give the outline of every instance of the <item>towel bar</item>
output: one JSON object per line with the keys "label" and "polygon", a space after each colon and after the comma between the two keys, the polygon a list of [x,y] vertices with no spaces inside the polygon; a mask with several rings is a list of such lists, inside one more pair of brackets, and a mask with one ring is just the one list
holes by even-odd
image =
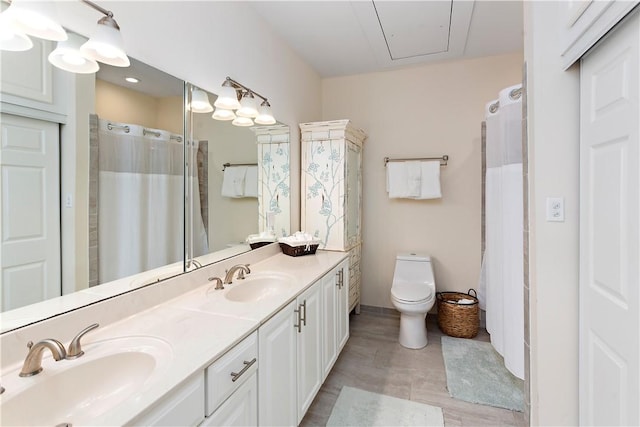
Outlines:
{"label": "towel bar", "polygon": [[385,157],[384,160],[384,164],[386,168],[387,163],[391,162],[408,161],[420,161],[435,160],[439,160],[441,165],[442,166],[446,166],[448,163],[449,156],[448,155],[444,155],[440,157],[435,157],[413,158],[393,158]]}

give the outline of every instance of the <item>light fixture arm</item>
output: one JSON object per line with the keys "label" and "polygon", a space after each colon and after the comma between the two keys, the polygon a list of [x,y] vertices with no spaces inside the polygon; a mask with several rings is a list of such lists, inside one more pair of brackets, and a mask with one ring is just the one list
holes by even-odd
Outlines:
{"label": "light fixture arm", "polygon": [[[251,89],[246,86],[241,84],[233,79],[227,76],[226,81],[230,83],[234,88],[238,89],[242,89],[253,94],[254,95],[260,98],[265,102],[268,104],[268,102],[267,98],[263,96]],[[85,1],[87,0],[83,0],[81,1]]]}
{"label": "light fixture arm", "polygon": [[82,0],[80,1],[84,3],[96,10],[102,13],[110,18],[113,18],[113,12],[110,11],[105,9],[93,2],[88,0]]}

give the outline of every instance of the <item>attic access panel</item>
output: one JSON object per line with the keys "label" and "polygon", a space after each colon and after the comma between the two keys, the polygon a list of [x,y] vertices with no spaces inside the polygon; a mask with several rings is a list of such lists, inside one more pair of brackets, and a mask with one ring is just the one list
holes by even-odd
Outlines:
{"label": "attic access panel", "polygon": [[389,54],[392,60],[396,60],[447,52],[449,48],[453,5],[453,0],[443,1],[372,1],[386,43]]}

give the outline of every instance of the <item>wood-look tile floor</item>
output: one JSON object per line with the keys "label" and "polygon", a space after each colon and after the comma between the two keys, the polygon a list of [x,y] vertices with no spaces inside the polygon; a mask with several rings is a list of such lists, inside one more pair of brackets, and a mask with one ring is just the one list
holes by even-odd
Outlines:
{"label": "wood-look tile floor", "polygon": [[[349,386],[369,391],[437,406],[443,409],[445,426],[527,426],[524,413],[475,404],[452,398],[447,391],[445,370],[441,347],[441,339],[442,333],[437,326],[436,319],[428,316],[427,326],[429,343],[424,349],[412,350],[404,348],[398,344],[399,317],[385,314],[369,313],[363,310],[361,315],[350,314],[350,337],[341,354],[302,421],[301,426],[325,426],[342,387]],[[489,340],[488,334],[483,329],[475,339],[485,341]]]}

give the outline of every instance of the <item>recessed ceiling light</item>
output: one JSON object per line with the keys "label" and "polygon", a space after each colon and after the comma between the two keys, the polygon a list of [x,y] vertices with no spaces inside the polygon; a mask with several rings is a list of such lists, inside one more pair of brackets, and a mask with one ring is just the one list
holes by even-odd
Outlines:
{"label": "recessed ceiling light", "polygon": [[137,78],[133,77],[127,77],[124,79],[128,82],[133,83],[137,83],[141,81]]}

